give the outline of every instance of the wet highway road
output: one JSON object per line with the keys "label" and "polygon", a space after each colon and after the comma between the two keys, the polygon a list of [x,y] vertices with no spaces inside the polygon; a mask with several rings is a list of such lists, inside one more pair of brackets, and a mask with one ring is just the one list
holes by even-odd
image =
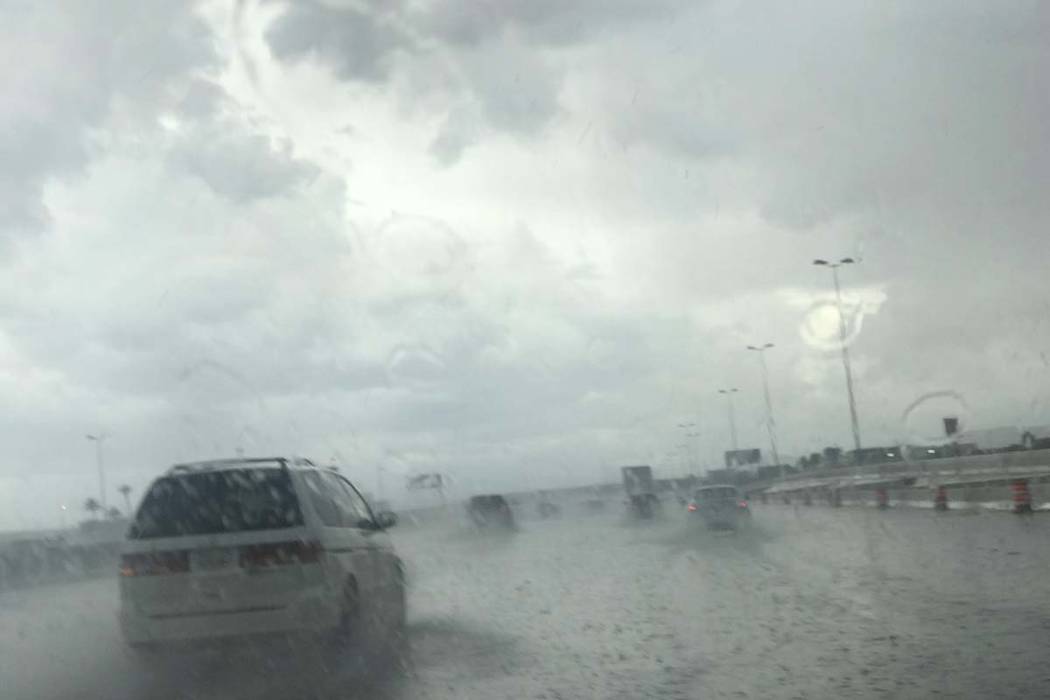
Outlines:
{"label": "wet highway road", "polygon": [[395,530],[398,546],[409,568],[411,657],[403,668],[369,674],[350,664],[339,668],[300,649],[245,649],[226,656],[210,653],[181,656],[158,668],[146,668],[122,647],[115,621],[115,581],[101,580],[0,594],[0,696],[7,698],[260,698],[504,698],[979,697],[1043,696],[1050,692],[1050,515],[1020,517],[1002,513],[978,514],[757,505],[750,533],[705,533],[676,512],[655,523],[630,524],[612,515],[523,522],[520,532],[505,536],[478,535],[455,526]]}

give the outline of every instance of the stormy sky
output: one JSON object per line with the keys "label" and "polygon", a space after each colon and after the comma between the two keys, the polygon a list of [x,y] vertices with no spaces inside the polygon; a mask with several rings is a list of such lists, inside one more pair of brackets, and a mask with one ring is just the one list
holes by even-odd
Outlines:
{"label": "stormy sky", "polygon": [[[331,1],[190,3],[85,0],[0,3],[0,440],[0,528],[40,527],[81,518],[83,499],[97,494],[94,448],[84,434],[103,432],[109,502],[121,506],[117,483],[140,489],[172,461],[244,454],[299,454],[340,463],[367,490],[399,498],[405,475],[428,471],[450,473],[460,492],[581,484],[611,478],[618,464],[650,462],[664,474],[684,472],[689,458],[713,466],[730,443],[726,407],[716,389],[735,386],[740,445],[767,448],[759,363],[746,344],[776,343],[766,355],[781,453],[792,457],[851,441],[830,274],[811,259],[853,256],[860,263],[841,269],[862,436],[866,446],[929,439],[941,414],[959,414],[968,428],[1049,423],[1050,201],[1050,12],[1041,2],[687,2],[676,0]],[[906,406],[935,391],[955,394],[933,399],[904,420]],[[678,423],[695,423],[699,437],[686,438]]]}

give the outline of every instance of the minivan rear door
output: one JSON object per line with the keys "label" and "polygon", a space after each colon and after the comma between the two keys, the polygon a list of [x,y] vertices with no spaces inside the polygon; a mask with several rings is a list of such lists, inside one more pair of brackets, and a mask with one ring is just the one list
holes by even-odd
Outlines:
{"label": "minivan rear door", "polygon": [[735,520],[738,506],[738,493],[734,487],[712,487],[698,490],[695,495],[699,510],[707,520],[722,522]]}
{"label": "minivan rear door", "polygon": [[304,586],[321,581],[318,553],[308,534],[288,470],[255,467],[163,476],[154,483],[143,500],[125,546],[121,564],[121,580],[126,599],[137,605],[143,614],[158,617],[273,609],[287,606]]}

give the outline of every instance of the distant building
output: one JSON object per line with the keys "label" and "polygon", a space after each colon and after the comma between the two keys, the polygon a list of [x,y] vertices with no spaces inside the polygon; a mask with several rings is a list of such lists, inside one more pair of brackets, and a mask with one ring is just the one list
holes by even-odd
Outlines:
{"label": "distant building", "polygon": [[900,449],[894,445],[889,447],[872,447],[849,451],[846,458],[847,462],[852,465],[861,464],[876,464],[900,461],[902,458]]}
{"label": "distant building", "polygon": [[727,469],[755,466],[761,464],[762,458],[760,449],[749,448],[747,449],[729,450],[724,453],[725,464]]}
{"label": "distant building", "polygon": [[956,436],[956,441],[960,443],[973,443],[981,451],[1002,450],[1014,446],[1029,449],[1050,447],[1050,424],[1040,426],[1012,426],[981,429],[964,430]]}

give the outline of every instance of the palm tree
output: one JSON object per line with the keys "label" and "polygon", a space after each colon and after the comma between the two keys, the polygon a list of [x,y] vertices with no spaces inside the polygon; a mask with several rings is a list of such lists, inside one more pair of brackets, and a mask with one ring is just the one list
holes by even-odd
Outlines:
{"label": "palm tree", "polygon": [[84,509],[87,511],[96,519],[98,518],[98,512],[103,509],[99,501],[93,498],[87,498],[84,503]]}
{"label": "palm tree", "polygon": [[117,490],[121,493],[124,498],[126,507],[126,513],[131,514],[131,507],[130,502],[129,495],[132,489],[129,485],[123,483]]}

